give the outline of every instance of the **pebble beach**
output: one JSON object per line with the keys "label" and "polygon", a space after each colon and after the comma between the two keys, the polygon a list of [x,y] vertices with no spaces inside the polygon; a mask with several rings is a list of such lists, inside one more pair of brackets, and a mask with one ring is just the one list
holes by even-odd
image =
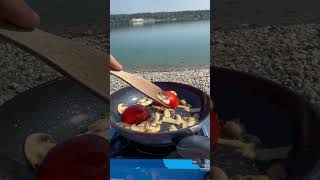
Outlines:
{"label": "pebble beach", "polygon": [[215,66],[223,67],[245,72],[272,80],[284,86],[288,87],[294,91],[304,96],[310,102],[315,105],[320,105],[320,28],[320,24],[302,24],[298,25],[275,25],[260,27],[252,27],[245,25],[239,27],[222,30],[213,30],[212,43],[214,45],[212,48],[213,62]]}

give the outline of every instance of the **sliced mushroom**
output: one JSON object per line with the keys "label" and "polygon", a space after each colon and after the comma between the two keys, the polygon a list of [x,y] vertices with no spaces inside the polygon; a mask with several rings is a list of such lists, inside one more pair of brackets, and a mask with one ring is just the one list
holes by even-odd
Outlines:
{"label": "sliced mushroom", "polygon": [[86,134],[92,134],[97,135],[104,138],[108,140],[110,139],[109,136],[109,126],[110,128],[108,121],[108,119],[106,119],[110,116],[106,116],[98,120],[94,123],[88,126],[88,132],[87,130]]}
{"label": "sliced mushroom", "polygon": [[156,133],[160,131],[161,127],[160,125],[154,124],[153,125],[151,124],[149,125],[148,123],[145,127],[146,132],[152,133]]}
{"label": "sliced mushroom", "polygon": [[275,180],[283,180],[287,178],[287,173],[285,168],[284,165],[283,165],[279,163],[275,163],[273,164],[266,170],[266,174],[270,177]]}
{"label": "sliced mushroom", "polygon": [[171,103],[170,102],[170,100],[167,96],[163,95],[160,91],[157,95],[158,99],[164,103],[167,104]]}
{"label": "sliced mushroom", "polygon": [[139,99],[137,102],[137,104],[139,104],[143,103],[147,101],[147,98],[141,98],[143,99]]}
{"label": "sliced mushroom", "polygon": [[187,104],[188,105],[178,105],[178,107],[183,109],[188,112],[190,112],[191,108],[191,105]]}
{"label": "sliced mushroom", "polygon": [[148,124],[150,124],[150,121],[144,121],[140,123],[136,126],[143,127],[144,127]]}
{"label": "sliced mushroom", "polygon": [[183,120],[179,114],[175,114],[175,120],[178,125],[181,125],[182,124],[182,120]]}
{"label": "sliced mushroom", "polygon": [[127,129],[130,129],[131,125],[123,122],[119,122],[118,125],[123,127]]}
{"label": "sliced mushroom", "polygon": [[179,123],[174,119],[170,118],[167,118],[163,117],[162,120],[162,122],[174,124],[179,125],[181,124]]}
{"label": "sliced mushroom", "polygon": [[176,111],[172,109],[168,109],[162,106],[160,106],[152,105],[153,108],[160,112],[162,112],[167,109],[168,110],[171,112],[175,112]]}
{"label": "sliced mushroom", "polygon": [[182,129],[183,128],[187,128],[188,126],[188,125],[187,121],[182,119],[181,122]]}
{"label": "sliced mushroom", "polygon": [[162,115],[158,112],[156,112],[154,116],[154,118],[152,122],[158,124],[162,124],[162,121],[160,120],[161,116]]}
{"label": "sliced mushroom", "polygon": [[187,104],[186,100],[185,99],[181,99],[183,100],[180,100],[180,105],[186,106]]}
{"label": "sliced mushroom", "polygon": [[176,95],[177,97],[177,93],[174,91],[169,91],[172,93]]}
{"label": "sliced mushroom", "polygon": [[197,118],[193,117],[188,117],[187,120],[187,127],[193,126],[194,125],[198,122]]}
{"label": "sliced mushroom", "polygon": [[213,166],[212,173],[213,180],[228,180],[228,178],[225,172],[221,169],[215,166]]}
{"label": "sliced mushroom", "polygon": [[143,98],[139,100],[138,99],[137,104],[140,104],[144,106],[147,106],[153,103],[153,100],[148,98]]}
{"label": "sliced mushroom", "polygon": [[161,106],[152,105],[152,107],[158,111],[164,111],[165,108]]}
{"label": "sliced mushroom", "polygon": [[286,147],[282,147],[266,149],[260,149],[256,150],[256,145],[253,143],[245,143],[239,140],[235,140],[227,139],[220,138],[217,142],[218,144],[233,147],[238,149],[237,151],[239,152],[245,157],[256,160],[257,161],[266,162],[274,160],[286,159],[288,158],[288,154],[291,149],[291,146]]}
{"label": "sliced mushroom", "polygon": [[201,118],[199,117],[201,116],[197,113],[196,113],[192,116],[195,117],[197,119]]}
{"label": "sliced mushroom", "polygon": [[225,137],[235,139],[241,140],[243,137],[243,131],[242,127],[238,123],[231,121],[227,121],[224,125],[222,129],[223,135]]}
{"label": "sliced mushroom", "polygon": [[127,109],[127,105],[122,103],[118,105],[118,111],[120,115]]}
{"label": "sliced mushroom", "polygon": [[169,129],[170,132],[175,131],[179,130],[175,127],[177,126],[171,125]]}
{"label": "sliced mushroom", "polygon": [[145,127],[143,126],[138,126],[134,124],[132,126],[131,124],[130,130],[135,131],[141,132],[145,132]]}
{"label": "sliced mushroom", "polygon": [[237,140],[224,139],[220,138],[219,138],[217,142],[218,144],[232,147],[237,148],[239,148],[236,150],[242,154],[242,156],[246,157],[250,159],[254,159],[256,158],[255,145],[254,143],[245,143],[241,141]]}
{"label": "sliced mushroom", "polygon": [[167,109],[165,109],[163,113],[163,117],[166,118],[170,118],[171,116],[171,114],[169,110]]}
{"label": "sliced mushroom", "polygon": [[48,134],[40,133],[36,133],[28,136],[24,145],[24,148],[25,156],[28,161],[34,169],[38,169],[41,164],[42,161],[48,152],[55,146],[56,146],[56,142],[53,138],[53,137]]}
{"label": "sliced mushroom", "polygon": [[202,111],[201,110],[201,108],[190,108],[188,109],[190,113],[194,113]]}

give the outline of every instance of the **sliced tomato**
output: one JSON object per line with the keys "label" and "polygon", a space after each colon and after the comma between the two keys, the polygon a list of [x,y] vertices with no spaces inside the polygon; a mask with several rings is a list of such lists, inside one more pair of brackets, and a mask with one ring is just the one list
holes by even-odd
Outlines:
{"label": "sliced tomato", "polygon": [[109,147],[109,143],[104,139],[98,136],[92,135],[84,135],[80,136],[77,136],[58,145],[51,149],[43,160],[38,172],[38,180],[87,180],[91,179],[98,180],[104,180],[109,179],[108,175],[109,167],[108,151]]}
{"label": "sliced tomato", "polygon": [[146,120],[150,117],[150,114],[148,110],[145,106],[138,104],[130,106],[123,112],[122,117],[122,121],[125,123],[129,124],[133,124],[140,123]]}
{"label": "sliced tomato", "polygon": [[173,93],[169,91],[164,91],[164,95],[170,99],[170,103],[169,104],[170,107],[174,108],[178,107],[179,103],[179,98]]}
{"label": "sliced tomato", "polygon": [[219,122],[215,113],[213,112],[215,111],[210,111],[210,116],[211,122],[210,120],[211,124],[210,122],[211,130],[210,129],[211,134],[211,143],[215,144],[218,139],[219,139],[221,135],[221,131]]}

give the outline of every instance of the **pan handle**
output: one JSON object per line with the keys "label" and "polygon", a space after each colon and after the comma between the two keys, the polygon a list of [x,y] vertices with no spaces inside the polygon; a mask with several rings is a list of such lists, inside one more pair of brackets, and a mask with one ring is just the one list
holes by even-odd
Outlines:
{"label": "pan handle", "polygon": [[177,144],[176,148],[178,153],[182,155],[184,158],[195,159],[210,159],[210,138],[203,136],[195,135],[191,135],[193,136],[188,136],[184,138],[181,139]]}

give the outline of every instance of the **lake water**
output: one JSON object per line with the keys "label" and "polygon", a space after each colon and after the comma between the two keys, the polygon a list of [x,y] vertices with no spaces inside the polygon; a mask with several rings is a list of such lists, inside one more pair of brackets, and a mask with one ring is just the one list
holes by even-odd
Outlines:
{"label": "lake water", "polygon": [[187,22],[167,23],[136,26],[128,26],[115,28],[111,28],[110,37],[110,53],[114,56],[124,65],[126,69],[135,69],[143,67],[151,69],[168,68],[176,68],[179,66],[190,67],[190,68],[194,67],[209,66],[210,62],[210,21],[195,21],[191,22]]}

